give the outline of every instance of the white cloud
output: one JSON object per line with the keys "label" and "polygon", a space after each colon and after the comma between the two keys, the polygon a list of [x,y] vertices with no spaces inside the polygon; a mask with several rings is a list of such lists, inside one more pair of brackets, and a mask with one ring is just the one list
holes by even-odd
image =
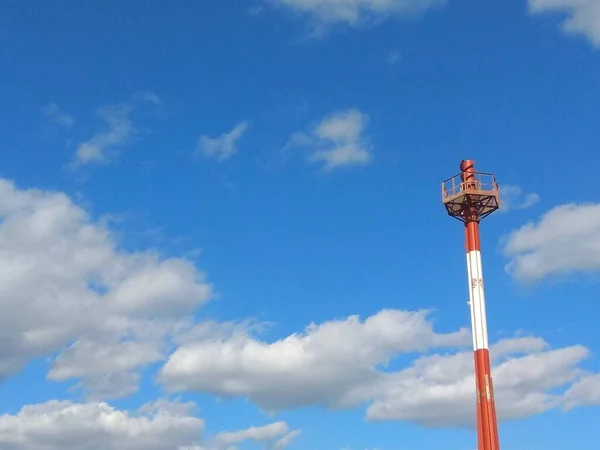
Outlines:
{"label": "white cloud", "polygon": [[35,190],[21,190],[8,181],[0,179],[0,308],[3,312],[0,316],[0,379],[13,375],[32,359],[59,351],[48,376],[55,380],[83,378],[82,387],[96,390],[104,396],[131,393],[136,387],[138,370],[147,364],[161,360],[166,352],[165,339],[172,333],[179,333],[193,311],[211,297],[211,287],[190,263],[182,259],[164,259],[151,252],[130,253],[118,249],[109,229],[101,223],[93,221],[84,210],[76,205],[64,194]]}
{"label": "white cloud", "polygon": [[[208,335],[189,340],[173,353],[158,377],[171,390],[200,392],[227,398],[247,398],[268,412],[311,405],[320,405],[327,408],[351,408],[367,403],[367,419],[374,421],[391,420],[413,421],[426,426],[468,426],[473,424],[474,392],[473,359],[471,351],[447,354],[434,354],[417,359],[412,366],[396,371],[385,370],[386,365],[403,353],[423,352],[436,347],[456,348],[471,341],[466,330],[450,334],[439,334],[434,332],[425,312],[383,311],[362,321],[355,317],[310,326],[303,334],[296,333],[272,343],[263,342],[239,330],[218,336]],[[523,337],[501,340],[492,350],[499,417],[503,420],[521,418],[564,406],[566,401],[564,391],[587,374],[577,366],[588,356],[588,350],[580,346],[552,349],[539,337]]]}
{"label": "white cloud", "polygon": [[248,126],[248,122],[239,122],[232,130],[217,137],[213,138],[206,136],[201,136],[199,139],[197,152],[205,156],[206,157],[213,158],[219,161],[224,161],[232,157],[237,151],[238,142],[247,130]]}
{"label": "white cloud", "polygon": [[139,411],[132,414],[114,408],[105,403],[89,403],[81,404],[56,400],[42,404],[25,406],[15,415],[0,415],[0,446],[7,450],[109,450],[118,449],[126,450],[164,450],[168,449],[177,450],[179,446],[201,444],[204,428],[204,421],[189,415],[189,411],[171,408],[165,403],[147,405]]}
{"label": "white cloud", "polygon": [[313,404],[323,404],[333,407],[352,407],[369,398],[373,384],[381,377],[376,366],[387,363],[394,354],[426,350],[431,347],[455,346],[470,343],[470,336],[466,329],[450,334],[435,333],[425,311],[411,312],[392,310],[384,310],[362,321],[356,316],[309,326],[303,334],[294,334],[271,344],[257,340],[238,328],[227,335],[202,337],[187,342],[174,352],[161,371],[160,378],[169,388],[176,390],[195,390],[225,397],[245,396],[269,411]]}
{"label": "white cloud", "polygon": [[392,16],[408,15],[425,11],[435,6],[444,4],[446,0],[267,0],[265,1],[277,6],[287,7],[293,11],[308,16],[317,32],[337,23],[346,24],[352,26],[357,26],[367,23],[371,23]]}
{"label": "white cloud", "polygon": [[[473,425],[475,400],[474,391],[473,358],[472,351],[450,355],[439,355],[427,356],[417,360],[412,367],[386,377],[379,387],[380,392],[367,410],[367,418],[371,420],[402,420],[413,421],[426,426],[449,427]],[[588,356],[588,350],[580,345],[553,350],[545,346],[540,350],[540,342],[512,339],[511,344],[498,351],[494,348],[490,351],[494,361],[493,373],[498,416],[500,420],[517,419],[541,413],[550,409],[563,407],[566,397],[564,390],[586,373],[576,366]],[[521,356],[516,357],[513,350]]]}
{"label": "white cloud", "polygon": [[247,429],[231,432],[222,432],[214,436],[211,447],[217,450],[221,450],[230,449],[234,446],[247,441],[252,441],[258,443],[263,443],[267,445],[269,449],[276,450],[284,449],[300,434],[300,430],[291,430],[286,422],[280,421],[263,426],[255,427],[251,427]]}
{"label": "white cloud", "polygon": [[578,272],[592,272],[600,270],[600,204],[567,204],[558,206],[546,213],[536,222],[530,222],[510,234],[504,247],[504,254],[511,259],[506,267],[507,271],[518,280],[528,282],[535,282],[549,276],[565,276]]}
{"label": "white cloud", "polygon": [[88,140],[79,145],[76,151],[71,167],[77,167],[88,164],[105,164],[111,161],[115,155],[115,150],[126,143],[131,139],[135,129],[130,118],[131,108],[129,105],[111,105],[100,109],[98,113],[104,121],[106,125],[106,129],[95,134]]}
{"label": "white cloud", "polygon": [[525,193],[521,187],[512,185],[504,185],[500,187],[500,191],[501,205],[500,212],[507,212],[513,210],[523,210],[532,207],[540,201],[540,196],[535,193]]}
{"label": "white cloud", "polygon": [[[42,404],[25,406],[17,414],[0,416],[0,446],[5,450],[220,450],[235,448],[229,445],[238,444],[251,440],[266,445],[289,436],[299,434],[297,430],[291,431],[285,421],[235,432],[217,434],[213,443],[204,443],[205,421],[192,415],[195,405],[191,403],[176,403],[163,400],[147,404],[136,411],[130,412],[117,409],[106,403],[77,403],[55,400]],[[224,442],[230,443],[227,448],[220,445]],[[271,446],[271,450],[285,448]]]}
{"label": "white cloud", "polygon": [[67,128],[72,127],[75,121],[74,118],[70,115],[64,112],[54,103],[50,103],[42,109],[43,114],[51,121],[56,124]]}
{"label": "white cloud", "polygon": [[321,164],[325,171],[330,171],[338,167],[358,165],[365,165],[371,162],[372,158],[370,145],[364,135],[368,122],[368,116],[356,109],[350,109],[337,111],[327,116],[308,132],[297,133],[292,136],[286,147],[291,148],[299,147],[308,149],[309,153],[308,160],[311,162]]}
{"label": "white cloud", "polygon": [[301,434],[301,430],[293,430],[286,434],[282,437],[275,441],[275,442],[272,446],[272,450],[282,450],[286,448]]}
{"label": "white cloud", "polygon": [[565,397],[564,408],[568,410],[575,407],[583,405],[590,406],[600,405],[600,374],[591,374],[582,378],[576,383],[566,392]]}
{"label": "white cloud", "polygon": [[87,165],[106,165],[112,162],[119,154],[119,149],[130,143],[137,134],[138,130],[132,120],[132,114],[141,110],[155,109],[163,105],[162,101],[156,93],[151,91],[138,91],[126,102],[104,106],[98,110],[98,114],[104,123],[104,128],[96,132],[88,139],[78,145],[72,160],[66,167],[72,169]]}
{"label": "white cloud", "polygon": [[532,14],[561,13],[567,16],[561,26],[563,31],[570,34],[578,34],[586,37],[596,46],[600,47],[600,3],[596,0],[528,0],[529,9]]}

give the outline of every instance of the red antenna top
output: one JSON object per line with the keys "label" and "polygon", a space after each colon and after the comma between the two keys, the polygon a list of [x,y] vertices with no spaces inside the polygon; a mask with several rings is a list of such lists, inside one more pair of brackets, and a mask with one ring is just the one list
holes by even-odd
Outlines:
{"label": "red antenna top", "polygon": [[460,165],[460,173],[442,182],[442,201],[449,215],[463,222],[479,222],[486,217],[495,211],[500,207],[499,189],[497,183],[493,174],[478,172],[475,169],[473,160],[463,160]]}
{"label": "red antenna top", "polygon": [[475,162],[472,160],[462,160],[460,164],[460,169],[463,175],[463,176],[470,173],[475,173],[474,166]]}

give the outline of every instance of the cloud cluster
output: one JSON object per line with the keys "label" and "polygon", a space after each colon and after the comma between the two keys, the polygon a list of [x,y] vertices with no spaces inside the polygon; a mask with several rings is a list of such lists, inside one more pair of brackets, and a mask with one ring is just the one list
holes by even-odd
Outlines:
{"label": "cloud cluster", "polygon": [[381,378],[376,366],[387,362],[394,354],[424,351],[431,347],[449,347],[470,343],[467,330],[446,334],[435,333],[425,311],[413,312],[384,310],[362,321],[354,316],[345,319],[310,325],[303,334],[294,334],[270,344],[253,338],[246,330],[237,330],[228,334],[222,334],[218,339],[211,335],[191,341],[180,347],[172,354],[160,373],[160,380],[173,390],[199,391],[225,397],[246,397],[269,411],[318,404],[333,407],[352,407],[369,398],[374,384]]}
{"label": "cloud cluster", "polygon": [[557,206],[545,214],[536,222],[530,222],[509,235],[504,247],[504,253],[510,260],[506,267],[507,271],[518,280],[526,282],[535,282],[552,275],[564,277],[577,272],[592,272],[600,270],[600,204],[591,203],[589,204],[568,204]]}
{"label": "cloud cluster", "polygon": [[365,165],[370,163],[372,159],[371,148],[364,134],[368,123],[368,116],[355,108],[336,111],[323,118],[320,123],[314,126],[307,132],[295,133],[287,144],[287,148],[305,148],[308,152],[308,160],[313,163],[321,164],[324,171],[329,171],[344,166]]}
{"label": "cloud cluster", "polygon": [[[307,17],[312,28],[312,34],[318,36],[322,35],[334,25],[341,24],[353,27],[358,27],[380,22],[385,19],[394,16],[398,17],[420,13],[445,4],[447,0],[263,0],[267,4],[287,9],[297,14]],[[530,13],[536,15],[560,14],[566,17],[560,26],[565,33],[585,36],[595,47],[600,47],[600,3],[596,0],[527,0],[527,5]]]}
{"label": "cloud cluster", "polygon": [[[442,427],[469,426],[474,424],[475,399],[474,395],[473,352],[462,352],[457,354],[425,356],[419,359],[409,368],[394,374],[386,375],[382,381],[379,395],[367,410],[367,418],[371,420],[403,420],[416,422],[426,426]],[[588,374],[577,366],[590,354],[583,346],[575,346],[552,350],[548,344],[538,338],[514,338],[498,342],[491,350],[498,416],[500,420],[518,419],[538,414],[554,408],[564,408],[569,398],[568,389]]]}
{"label": "cloud cluster", "polygon": [[66,380],[74,377],[84,379],[84,387],[97,388],[105,395],[130,393],[135,389],[138,369],[164,357],[166,336],[211,296],[211,287],[190,262],[182,259],[164,259],[151,252],[127,253],[117,248],[109,230],[101,223],[94,223],[86,212],[63,194],[36,190],[21,190],[8,180],[0,180],[0,306],[3,312],[0,316],[0,379],[16,374],[30,359],[60,351],[48,375],[53,380]]}
{"label": "cloud cluster", "polygon": [[446,0],[266,0],[269,4],[285,7],[295,12],[308,16],[317,31],[321,31],[325,28],[338,23],[356,26],[394,16],[407,15],[422,12],[436,6],[444,4]]}
{"label": "cloud cluster", "polygon": [[[368,403],[367,419],[375,421],[393,420],[412,421],[429,427],[472,426],[475,406],[474,393],[473,356],[471,351],[454,352],[455,348],[470,344],[469,333],[465,330],[441,335],[434,331],[425,311],[415,312],[384,310],[362,321],[355,317],[309,326],[303,334],[294,334],[272,343],[263,342],[245,333],[236,332],[216,338],[212,335],[190,341],[174,352],[161,371],[160,378],[171,390],[200,392],[223,397],[245,397],[269,412],[310,405],[320,405],[326,408],[352,408]],[[580,346],[553,349],[541,338],[523,337],[501,340],[492,349],[500,419],[515,419],[541,413],[550,409],[564,407],[574,395],[565,392],[589,374],[580,369],[579,365],[588,355],[588,350]],[[410,367],[396,371],[385,370],[388,364],[400,355],[426,351],[446,346],[450,353],[429,355],[417,359]],[[581,389],[592,389],[591,383],[587,382]],[[577,403],[586,397],[579,393]]]}
{"label": "cloud cluster", "polygon": [[536,14],[561,13],[567,16],[561,26],[563,31],[567,33],[583,35],[588,38],[593,45],[600,47],[600,3],[596,0],[528,0],[528,6],[531,13]]}
{"label": "cloud cluster", "polygon": [[7,450],[222,450],[235,448],[234,445],[249,441],[259,443],[272,450],[282,450],[299,434],[299,430],[291,430],[284,421],[232,432],[219,433],[212,439],[204,439],[205,421],[192,415],[195,405],[191,403],[178,403],[161,400],[147,404],[132,412],[117,409],[106,403],[77,403],[53,400],[43,404],[25,406],[17,414],[0,416],[0,448]]}
{"label": "cloud cluster", "polygon": [[[473,366],[469,332],[465,328],[444,334],[435,330],[429,311],[382,310],[364,319],[353,316],[310,325],[301,332],[270,342],[260,339],[260,328],[250,323],[193,322],[197,308],[209,300],[213,290],[202,275],[188,260],[162,257],[151,252],[127,252],[118,248],[103,220],[96,221],[62,193],[18,188],[8,180],[0,180],[0,331],[0,380],[16,374],[28,361],[46,355],[54,355],[48,375],[49,380],[79,380],[79,387],[88,394],[89,403],[76,404],[56,402],[25,408],[19,415],[0,418],[0,433],[9,449],[37,449],[39,433],[33,426],[56,417],[56,427],[72,426],[82,434],[74,436],[75,448],[86,433],[92,433],[87,442],[123,440],[120,448],[151,448],[149,441],[161,442],[163,431],[167,437],[174,426],[179,437],[201,432],[201,422],[167,414],[173,408],[164,404],[149,416],[119,412],[98,401],[131,394],[137,389],[140,369],[159,362],[158,381],[171,391],[200,392],[219,397],[248,399],[265,410],[276,411],[310,405],[334,409],[366,406],[368,420],[406,420],[429,426],[470,426],[474,409]],[[521,418],[556,408],[568,408],[600,402],[597,374],[584,372],[579,365],[590,353],[581,345],[554,349],[540,338],[523,337],[499,341],[492,349],[500,419]],[[529,224],[508,242],[513,249],[530,248],[542,252],[544,264],[554,255],[572,251],[573,242],[582,242],[578,251],[592,259],[596,255],[585,248],[595,245],[600,229],[600,205],[569,205],[552,210],[537,225]],[[228,448],[244,439],[262,442],[274,449],[285,447],[298,433],[277,422],[269,427],[215,435],[210,444],[217,450]],[[68,419],[75,412],[90,423],[75,427]],[[133,424],[141,441],[130,441],[127,424]],[[417,353],[425,355],[400,367],[398,358],[412,358]],[[113,438],[107,424],[118,426],[119,432]],[[548,254],[546,246],[559,248]],[[140,432],[148,425],[148,435]],[[30,425],[21,424],[25,417]]]}

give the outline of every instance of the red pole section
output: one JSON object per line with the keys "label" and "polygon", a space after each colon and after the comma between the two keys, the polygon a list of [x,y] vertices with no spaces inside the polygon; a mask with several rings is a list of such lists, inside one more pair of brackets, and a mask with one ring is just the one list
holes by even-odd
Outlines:
{"label": "red pole section", "polygon": [[[465,236],[470,306],[474,351],[477,400],[477,416],[478,450],[499,450],[499,441],[489,351],[486,313],[479,230],[479,215],[475,207],[470,210],[465,211]],[[466,189],[476,189],[476,183],[474,166],[472,161],[468,160],[461,163],[462,180]]]}

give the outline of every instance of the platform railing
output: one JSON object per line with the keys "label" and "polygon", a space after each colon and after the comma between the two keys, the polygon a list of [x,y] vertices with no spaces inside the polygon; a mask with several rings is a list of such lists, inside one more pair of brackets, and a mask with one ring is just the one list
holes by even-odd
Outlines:
{"label": "platform railing", "polygon": [[473,172],[467,181],[462,181],[462,174],[456,175],[442,182],[442,199],[444,202],[449,201],[463,193],[481,194],[488,195],[498,195],[499,191],[497,182],[493,174],[478,172]]}

